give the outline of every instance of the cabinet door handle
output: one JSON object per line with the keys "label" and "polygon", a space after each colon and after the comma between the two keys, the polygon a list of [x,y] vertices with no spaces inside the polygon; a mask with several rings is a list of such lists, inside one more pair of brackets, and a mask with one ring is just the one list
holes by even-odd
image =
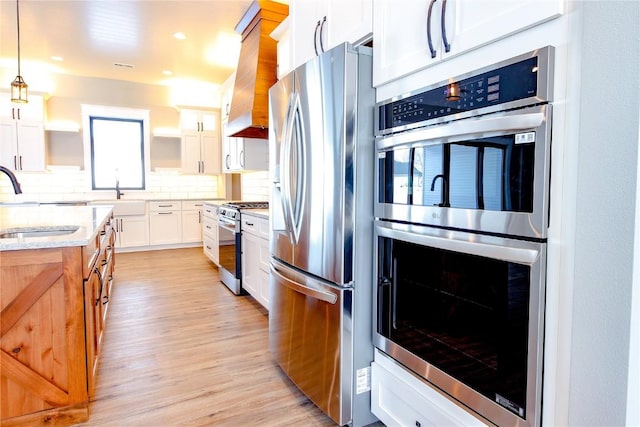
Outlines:
{"label": "cabinet door handle", "polygon": [[202,222],[202,212],[200,211],[198,211],[198,223],[201,224]]}
{"label": "cabinet door handle", "polygon": [[23,170],[22,154],[21,156],[20,154],[19,159],[19,169],[22,170]]}
{"label": "cabinet door handle", "polygon": [[123,232],[124,232],[123,223],[123,219],[120,219],[120,231]]}
{"label": "cabinet door handle", "polygon": [[239,158],[239,162],[241,167],[244,168],[244,150],[241,150]]}
{"label": "cabinet door handle", "polygon": [[446,14],[446,8],[447,0],[443,0],[441,14],[441,29],[445,52],[450,52],[451,46],[448,40],[446,32],[446,24],[445,20]]}
{"label": "cabinet door handle", "polygon": [[159,215],[171,215],[174,213],[172,212],[158,212]]}
{"label": "cabinet door handle", "polygon": [[435,58],[436,56],[436,51],[433,46],[432,40],[431,29],[431,19],[433,7],[435,3],[438,0],[431,0],[428,10],[427,19],[427,38],[429,50],[430,50],[431,58]]}
{"label": "cabinet door handle", "polygon": [[254,223],[246,222],[244,223],[248,226],[254,226]]}
{"label": "cabinet door handle", "polygon": [[225,158],[225,165],[226,169],[230,169],[230,155],[227,155]]}
{"label": "cabinet door handle", "polygon": [[161,204],[163,205],[158,205],[158,207],[173,207],[173,205],[171,204]]}
{"label": "cabinet door handle", "polygon": [[317,57],[319,55],[318,48],[318,32],[321,24],[320,20],[318,20],[314,31],[314,38],[313,43],[314,41],[314,50]]}
{"label": "cabinet door handle", "polygon": [[320,26],[319,41],[320,45],[320,49],[321,53],[324,53],[325,51],[323,44],[323,34],[324,24],[325,24],[327,20],[326,16],[324,16],[322,22]]}
{"label": "cabinet door handle", "polygon": [[16,119],[15,111],[17,110],[14,108],[12,108],[12,119],[16,120],[14,119]]}
{"label": "cabinet door handle", "polygon": [[104,284],[101,273],[100,272],[98,268],[96,268],[98,267],[94,268],[94,275],[95,273],[98,277],[99,282],[100,286],[98,296],[95,302],[95,305],[98,306],[101,296],[103,290]]}
{"label": "cabinet door handle", "polygon": [[20,120],[21,120],[21,113],[20,115],[21,111],[20,108],[15,109],[17,110],[17,119]]}
{"label": "cabinet door handle", "polygon": [[14,156],[14,170],[17,170],[18,169],[17,160],[17,156],[14,155],[13,158]]}

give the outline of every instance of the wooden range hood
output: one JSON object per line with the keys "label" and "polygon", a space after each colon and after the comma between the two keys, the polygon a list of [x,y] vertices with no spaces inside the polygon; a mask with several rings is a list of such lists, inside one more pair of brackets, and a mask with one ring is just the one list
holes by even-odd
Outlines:
{"label": "wooden range hood", "polygon": [[226,128],[226,136],[257,138],[268,139],[268,90],[277,80],[277,42],[270,37],[271,32],[288,16],[288,5],[266,0],[256,0],[251,5],[234,30],[242,35],[242,41],[228,122]]}

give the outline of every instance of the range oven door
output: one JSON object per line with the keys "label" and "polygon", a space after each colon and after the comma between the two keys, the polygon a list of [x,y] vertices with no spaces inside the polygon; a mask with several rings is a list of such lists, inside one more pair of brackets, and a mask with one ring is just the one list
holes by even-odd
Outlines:
{"label": "range oven door", "polygon": [[242,293],[241,282],[241,260],[240,251],[241,237],[239,221],[228,219],[220,215],[218,216],[219,248],[219,256],[220,266],[219,271],[221,280],[234,294],[239,295]]}
{"label": "range oven door", "polygon": [[378,138],[376,144],[378,160],[376,168],[377,196],[375,215],[380,218],[391,218],[409,222],[536,239],[546,238],[548,218],[551,122],[551,104],[492,114],[417,129]]}
{"label": "range oven door", "polygon": [[498,425],[539,426],[542,374],[543,329],[545,286],[546,244],[480,235],[425,226],[375,221],[375,268],[378,274],[377,317],[374,345],[437,387]]}

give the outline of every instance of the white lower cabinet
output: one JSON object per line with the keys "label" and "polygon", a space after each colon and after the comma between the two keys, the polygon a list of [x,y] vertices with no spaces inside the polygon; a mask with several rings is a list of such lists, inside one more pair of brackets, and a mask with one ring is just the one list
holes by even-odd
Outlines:
{"label": "white lower cabinet", "polygon": [[203,222],[202,226],[203,244],[203,252],[212,262],[218,266],[220,265],[219,256],[219,248],[218,244],[219,240],[218,234],[217,215],[217,205],[209,203],[203,203]]}
{"label": "white lower cabinet", "polygon": [[167,202],[149,202],[149,245],[176,244],[182,242],[182,230],[181,205],[179,201],[171,201]]}
{"label": "white lower cabinet", "polygon": [[243,212],[241,217],[242,219],[241,229],[242,233],[242,287],[267,309],[269,308],[269,283],[268,262],[269,258],[268,229],[269,228],[268,219],[261,216],[249,214]]}
{"label": "white lower cabinet", "polygon": [[116,248],[130,248],[148,246],[149,244],[149,236],[148,215],[118,216],[114,218],[116,234]]}
{"label": "white lower cabinet", "polygon": [[182,207],[181,221],[182,233],[182,243],[197,243],[203,241],[203,201],[182,201],[181,205]]}
{"label": "white lower cabinet", "polygon": [[432,426],[486,426],[493,425],[482,421],[401,366],[380,351],[376,350],[371,372],[372,387],[371,392],[371,411],[387,426],[419,426],[423,427]]}

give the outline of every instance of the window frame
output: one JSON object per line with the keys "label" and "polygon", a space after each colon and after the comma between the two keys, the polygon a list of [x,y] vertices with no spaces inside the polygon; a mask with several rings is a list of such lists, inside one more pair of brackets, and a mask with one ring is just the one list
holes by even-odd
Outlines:
{"label": "window frame", "polygon": [[93,167],[93,158],[92,135],[91,128],[92,124],[91,119],[94,118],[133,121],[140,121],[142,124],[142,154],[141,158],[143,178],[143,188],[137,188],[121,187],[122,190],[126,189],[130,192],[142,192],[146,190],[147,178],[150,171],[150,145],[149,110],[141,109],[94,105],[81,104],[83,128],[84,161],[85,168],[91,175],[91,190],[98,192],[112,192],[116,188],[95,188],[95,179]]}

